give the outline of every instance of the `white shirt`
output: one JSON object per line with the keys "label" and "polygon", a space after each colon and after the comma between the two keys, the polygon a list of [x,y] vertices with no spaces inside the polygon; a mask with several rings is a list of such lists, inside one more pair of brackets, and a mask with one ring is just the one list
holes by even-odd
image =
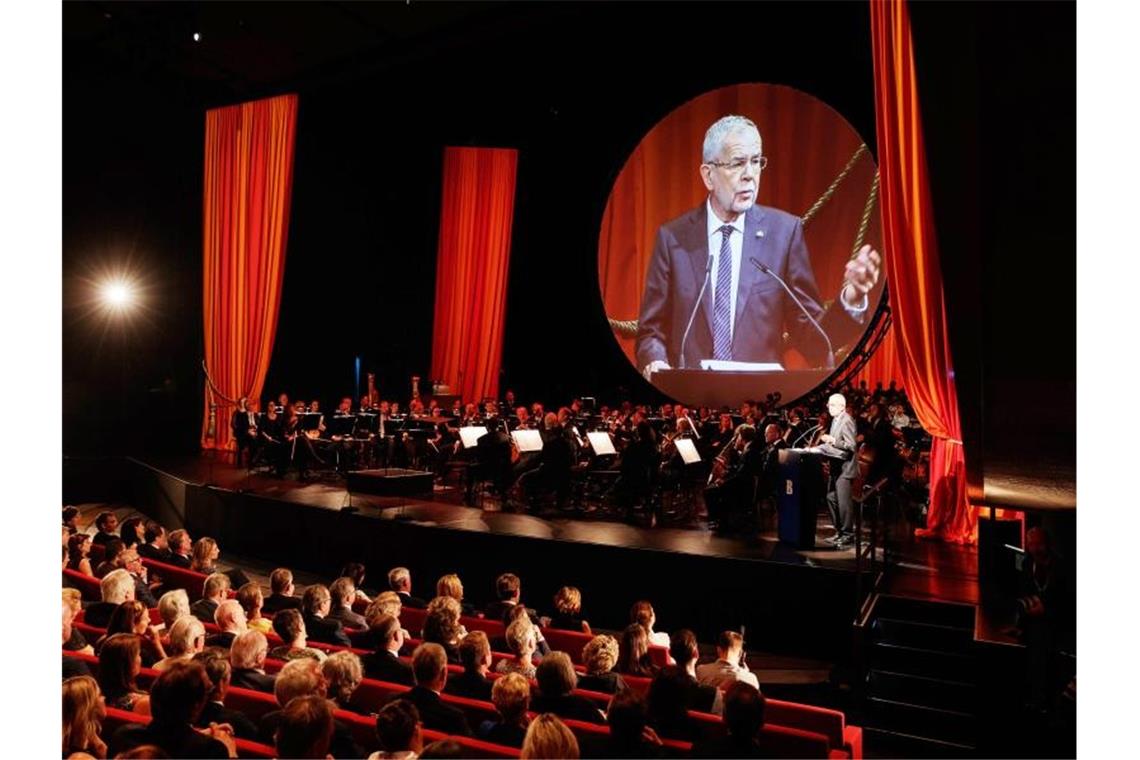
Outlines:
{"label": "white shirt", "polygon": [[[729,238],[732,271],[731,278],[730,309],[730,340],[733,335],[742,256],[745,216],[743,212],[730,224],[733,230]],[[709,287],[711,304],[715,307],[716,289],[720,258],[719,254],[722,243],[722,235],[720,228],[726,224],[714,212],[710,200],[706,200],[706,211],[709,254],[712,258]]]}

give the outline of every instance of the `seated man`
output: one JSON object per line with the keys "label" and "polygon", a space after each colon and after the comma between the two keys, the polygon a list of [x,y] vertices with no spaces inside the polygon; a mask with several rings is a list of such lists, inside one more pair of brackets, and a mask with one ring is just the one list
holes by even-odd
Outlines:
{"label": "seated man", "polygon": [[367,678],[398,684],[414,685],[415,681],[412,667],[397,658],[405,640],[404,632],[396,618],[390,615],[380,615],[373,618],[370,628],[376,650],[362,658],[364,673]]}
{"label": "seated man", "polygon": [[[521,581],[518,576],[512,573],[503,573],[496,580],[496,590],[497,600],[488,604],[485,609],[485,615],[488,619],[504,621],[504,625],[509,625],[507,618],[512,609],[520,604],[521,592]],[[528,609],[527,614],[535,625],[539,623],[537,613],[533,610]]]}
{"label": "seated man", "polygon": [[[232,670],[229,660],[229,652],[218,648],[212,648],[200,651],[193,656],[194,661],[201,662],[212,685],[208,701],[195,724],[199,728],[208,728],[211,723],[228,724],[233,728],[236,737],[252,741],[257,741],[257,730],[255,725],[244,713],[225,707],[224,702],[231,683]],[[187,618],[192,624],[201,625],[196,619]]]}
{"label": "seated man", "polygon": [[[320,664],[311,659],[303,658],[287,662],[278,675],[274,690],[275,701],[282,708],[262,715],[258,728],[259,741],[271,745],[286,719],[285,710],[296,698],[315,696],[326,699],[327,683],[322,673]],[[339,721],[334,721],[331,747],[327,751],[335,757],[352,758],[362,757],[363,753],[353,740],[348,728]]]}
{"label": "seated man", "polygon": [[552,713],[560,717],[601,724],[606,720],[601,712],[589,699],[571,693],[577,686],[577,678],[569,656],[564,652],[555,651],[544,658],[537,668],[536,677],[539,693],[532,699],[532,710],[537,713]]}
{"label": "seated man", "polygon": [[107,511],[103,511],[96,517],[95,522],[97,530],[92,539],[93,544],[99,546],[104,546],[112,540],[116,540],[120,538],[118,533],[119,523],[117,516],[113,512]]}
{"label": "seated man", "polygon": [[529,722],[527,718],[530,702],[530,685],[526,678],[518,673],[509,673],[495,680],[491,698],[500,718],[496,721],[488,720],[479,725],[478,738],[486,741],[505,746],[521,748],[524,740]]}
{"label": "seated man", "polygon": [[191,568],[192,560],[192,551],[193,543],[190,534],[185,530],[180,530],[171,531],[168,537],[168,546],[170,553],[167,560],[170,564],[187,569]]}
{"label": "seated man", "polygon": [[370,758],[399,758],[403,760],[413,760],[423,751],[422,725],[418,711],[412,703],[405,699],[397,699],[384,705],[376,715],[376,732],[381,751],[373,754]]}
{"label": "seated man", "polygon": [[214,623],[216,614],[219,604],[227,599],[231,584],[229,577],[221,573],[215,573],[208,576],[203,583],[202,597],[191,605],[190,610],[193,615],[206,623]]}
{"label": "seated man", "polygon": [[490,644],[486,633],[482,631],[471,631],[463,638],[459,646],[459,656],[464,668],[464,673],[448,681],[448,692],[458,696],[485,701],[490,701],[492,693],[492,681],[487,677],[492,661]]}
{"label": "seated man", "polygon": [[307,633],[301,613],[292,609],[287,609],[277,613],[273,620],[273,630],[282,640],[284,644],[270,650],[268,657],[272,659],[286,661],[303,657],[323,661],[326,657],[326,653],[318,649],[307,647]]}
{"label": "seated man", "polygon": [[727,730],[725,736],[697,741],[693,748],[693,756],[700,758],[759,758],[768,756],[760,746],[758,736],[764,724],[765,697],[754,686],[738,680],[730,686],[725,694],[724,721]]}
{"label": "seated man", "polygon": [[302,599],[294,595],[295,588],[293,575],[291,571],[286,568],[277,568],[270,575],[271,594],[265,598],[262,609],[263,613],[270,615],[284,609],[293,609],[300,610],[302,605]]}
{"label": "seated man", "polygon": [[440,645],[432,643],[423,643],[414,651],[412,666],[416,684],[410,691],[400,696],[413,704],[419,712],[424,727],[454,735],[470,736],[471,732],[464,715],[460,710],[443,702],[440,696],[446,686],[448,675],[446,653]]}
{"label": "seated man", "polygon": [[245,613],[239,601],[235,599],[225,599],[219,604],[215,613],[215,624],[222,630],[207,639],[207,646],[218,647],[228,650],[237,637],[248,630]]}
{"label": "seated man", "polygon": [[311,695],[296,698],[290,701],[281,713],[281,717],[274,736],[274,744],[279,758],[313,758],[332,757],[331,751],[335,733],[335,726],[332,703],[323,697]]}
{"label": "seated man", "polygon": [[687,629],[681,629],[673,634],[670,647],[670,653],[685,681],[688,694],[688,708],[695,711],[720,715],[723,710],[723,692],[717,687],[699,683],[696,676],[696,663],[699,657],[699,650],[697,640],[693,632]]}
{"label": "seated man", "polygon": [[154,520],[146,520],[145,525],[145,533],[144,542],[137,547],[139,554],[144,558],[169,564],[171,552],[168,547],[167,534],[163,526]]}
{"label": "seated man", "polygon": [[719,635],[716,647],[718,660],[699,666],[696,670],[696,677],[700,683],[725,690],[733,681],[742,681],[751,685],[755,688],[759,688],[758,679],[745,665],[745,652],[741,635],[733,631],[724,631]]}
{"label": "seated man", "polygon": [[367,628],[367,624],[363,616],[352,610],[352,605],[356,598],[356,587],[352,578],[346,577],[339,577],[329,588],[331,599],[331,609],[327,616],[329,620],[337,620],[346,628],[362,629]]}
{"label": "seated man", "polygon": [[411,594],[412,584],[410,571],[404,567],[392,568],[388,575],[390,589],[397,593],[403,606],[418,609],[423,609],[427,608],[427,602]]}
{"label": "seated man", "polygon": [[134,600],[136,587],[134,579],[127,570],[119,568],[109,573],[100,581],[100,586],[102,601],[94,603],[87,608],[84,614],[84,622],[89,625],[101,628],[106,628],[110,621],[111,616],[122,602]]}
{"label": "seated man", "polygon": [[258,631],[250,630],[236,637],[230,649],[230,661],[232,669],[231,680],[232,685],[237,687],[273,693],[275,684],[275,676],[266,673],[264,665],[268,650],[268,643],[266,637]]}
{"label": "seated man", "polygon": [[165,593],[159,598],[157,607],[166,632],[170,631],[173,625],[181,616],[191,616],[188,595],[185,589],[175,589]]}
{"label": "seated man", "polygon": [[309,639],[320,642],[345,646],[351,646],[351,642],[345,633],[340,622],[327,617],[331,607],[331,596],[327,587],[320,584],[315,584],[307,588],[302,598],[302,613]]}

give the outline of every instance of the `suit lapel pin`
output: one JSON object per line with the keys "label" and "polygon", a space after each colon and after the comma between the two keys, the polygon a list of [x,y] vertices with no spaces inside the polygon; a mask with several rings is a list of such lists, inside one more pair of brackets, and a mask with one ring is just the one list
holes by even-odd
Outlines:
{"label": "suit lapel pin", "polygon": [[762,238],[765,236],[765,232],[762,230],[757,230],[755,234],[756,239],[757,238]]}

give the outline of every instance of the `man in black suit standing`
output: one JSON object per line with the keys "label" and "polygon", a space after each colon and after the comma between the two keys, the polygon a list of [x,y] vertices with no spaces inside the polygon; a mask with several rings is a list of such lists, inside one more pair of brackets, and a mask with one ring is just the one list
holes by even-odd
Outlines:
{"label": "man in black suit standing", "polygon": [[470,736],[471,732],[465,717],[459,709],[444,703],[440,696],[446,685],[448,674],[446,653],[442,646],[432,643],[423,643],[414,651],[412,664],[416,685],[410,691],[397,697],[409,700],[417,709],[424,727],[428,729],[440,731],[451,735]]}
{"label": "man in black suit standing", "polygon": [[331,596],[327,587],[320,584],[315,584],[307,588],[302,598],[302,613],[309,640],[349,647],[351,642],[339,621],[328,619],[328,614],[331,607]]}
{"label": "man in black suit standing", "polygon": [[405,642],[404,633],[397,618],[391,615],[382,615],[372,621],[371,632],[375,645],[375,650],[361,659],[366,678],[397,684],[414,685],[415,681],[412,667],[399,660],[399,652]]}
{"label": "man in black suit standing", "polygon": [[852,493],[853,482],[858,473],[858,463],[855,456],[856,446],[856,424],[854,419],[846,410],[847,403],[844,395],[836,393],[828,398],[828,410],[832,417],[830,432],[820,436],[820,453],[832,458],[827,502],[829,511],[836,533],[832,540],[837,550],[844,550],[850,547],[854,540]]}
{"label": "man in black suit standing", "polygon": [[418,609],[424,609],[428,605],[425,601],[411,594],[412,584],[410,570],[405,567],[395,567],[388,573],[389,587],[399,595],[403,606]]}

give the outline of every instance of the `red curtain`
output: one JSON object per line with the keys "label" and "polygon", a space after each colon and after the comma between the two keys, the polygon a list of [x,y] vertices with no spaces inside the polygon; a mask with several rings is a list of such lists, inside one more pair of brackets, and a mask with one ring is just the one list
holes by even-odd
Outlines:
{"label": "red curtain", "polygon": [[442,202],[438,250],[432,354],[432,380],[442,381],[466,401],[477,401],[485,397],[497,397],[501,359],[518,153],[512,149],[470,148],[447,147],[444,156]]}
{"label": "red curtain", "polygon": [[965,464],[934,223],[927,176],[914,53],[907,6],[904,0],[874,0],[870,3],[881,189],[881,209],[886,273],[890,284],[894,319],[892,328],[897,342],[900,378],[921,423],[934,437],[930,466],[931,502],[925,530],[921,534],[956,542],[976,541],[976,511],[967,503]]}
{"label": "red curtain", "polygon": [[887,330],[882,340],[856,376],[852,380],[853,385],[857,385],[861,382],[866,382],[869,389],[873,390],[879,382],[885,389],[892,380],[899,382],[901,378],[898,362],[898,352],[894,334],[894,328],[893,323]]}
{"label": "red curtain", "polygon": [[206,116],[203,214],[203,308],[206,366],[220,396],[215,437],[209,437],[209,392],[205,404],[201,441],[203,448],[231,449],[230,415],[234,409],[221,400],[260,396],[271,357],[281,295],[289,216],[298,96],[286,95],[207,111]]}

